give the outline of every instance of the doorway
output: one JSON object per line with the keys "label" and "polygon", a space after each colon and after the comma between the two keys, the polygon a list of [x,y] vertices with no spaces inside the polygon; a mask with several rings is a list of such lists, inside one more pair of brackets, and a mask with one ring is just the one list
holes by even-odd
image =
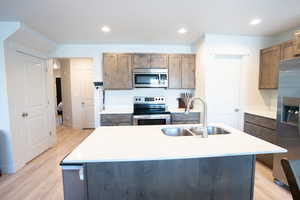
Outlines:
{"label": "doorway", "polygon": [[54,64],[53,65],[54,86],[55,101],[56,111],[56,126],[58,130],[64,123],[63,120],[63,107],[62,98],[63,100],[62,93],[62,77],[61,68],[60,64],[58,60],[53,60]]}
{"label": "doorway", "polygon": [[57,115],[59,120],[61,116],[62,124],[65,126],[82,129],[95,128],[95,112],[94,97],[93,72],[92,64],[93,60],[89,58],[56,58],[56,66],[60,70],[54,69],[56,89]]}
{"label": "doorway", "polygon": [[206,69],[207,74],[206,87],[206,100],[208,104],[208,122],[220,122],[241,130],[241,120],[242,116],[241,107],[241,78],[242,56],[226,55],[214,55],[211,61],[211,65]]}

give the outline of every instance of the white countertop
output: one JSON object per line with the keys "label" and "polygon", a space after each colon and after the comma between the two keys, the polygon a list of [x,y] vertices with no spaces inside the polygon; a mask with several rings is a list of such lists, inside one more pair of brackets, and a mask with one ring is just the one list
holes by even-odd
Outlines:
{"label": "white countertop", "polygon": [[283,153],[287,151],[282,148],[222,124],[212,124],[221,127],[231,132],[231,134],[223,135],[211,135],[207,138],[203,138],[195,136],[179,136],[177,137],[167,136],[162,133],[161,129],[167,127],[189,126],[186,125],[140,126],[134,126],[102,127],[98,128],[89,136],[71,153],[63,160],[63,163],[107,162],[128,161],[164,160],[173,159],[199,158],[210,157],[217,157],[258,154],[275,153]]}
{"label": "white countertop", "polygon": [[[185,108],[168,108],[168,111],[172,113],[184,113],[185,112]],[[195,109],[191,109],[190,112],[201,112],[199,110]]]}
{"label": "white countertop", "polygon": [[272,119],[276,119],[278,117],[276,116],[277,114],[276,110],[271,110],[255,109],[248,109],[244,111],[246,112],[244,113],[247,113],[260,116]]}
{"label": "white countertop", "polygon": [[[131,107],[116,107],[112,108],[112,107],[110,108],[106,108],[106,109],[101,111],[100,114],[132,114],[133,112],[133,108]],[[185,109],[183,108],[168,108],[167,110],[172,113],[181,113],[185,112]],[[191,109],[190,112],[200,112],[199,110],[195,109]]]}

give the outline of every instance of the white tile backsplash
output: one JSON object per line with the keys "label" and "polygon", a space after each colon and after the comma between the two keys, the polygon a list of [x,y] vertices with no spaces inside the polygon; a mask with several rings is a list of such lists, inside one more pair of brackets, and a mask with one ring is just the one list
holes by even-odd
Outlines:
{"label": "white tile backsplash", "polygon": [[166,97],[167,102],[167,106],[170,108],[176,108],[178,107],[178,103],[177,98],[180,97],[180,94],[186,92],[194,92],[194,90],[176,89],[151,88],[136,88],[138,89],[128,90],[109,90],[105,91],[105,108],[107,109],[114,108],[112,109],[121,108],[119,109],[127,108],[131,109],[133,106],[133,100],[134,96],[161,96]]}

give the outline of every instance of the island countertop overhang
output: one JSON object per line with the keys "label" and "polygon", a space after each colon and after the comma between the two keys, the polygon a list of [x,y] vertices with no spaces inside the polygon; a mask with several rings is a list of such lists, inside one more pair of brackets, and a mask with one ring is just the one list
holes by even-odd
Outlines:
{"label": "island countertop overhang", "polygon": [[168,127],[180,127],[195,126],[195,124],[189,125],[170,125],[148,126],[129,126],[107,127],[99,127],[66,157],[61,164],[67,164],[97,162],[118,162],[141,161],[161,160],[182,159],[218,157],[276,153],[285,153],[286,149],[249,135],[243,132],[220,123],[209,124],[220,127],[232,133],[225,135],[211,135],[207,138],[191,136],[181,136],[177,137],[167,136],[162,133],[161,129]]}

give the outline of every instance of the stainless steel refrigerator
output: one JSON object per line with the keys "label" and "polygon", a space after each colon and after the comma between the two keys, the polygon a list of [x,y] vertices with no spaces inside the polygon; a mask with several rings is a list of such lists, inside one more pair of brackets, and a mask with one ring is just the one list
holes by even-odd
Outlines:
{"label": "stainless steel refrigerator", "polygon": [[289,159],[300,159],[300,119],[299,115],[300,97],[300,58],[296,58],[291,60],[283,61],[279,66],[279,85],[278,90],[277,123],[277,144],[288,150],[288,152],[284,154],[275,154],[273,163],[274,162],[273,174],[276,183],[289,185],[288,184],[280,162],[283,157],[287,157]]}

